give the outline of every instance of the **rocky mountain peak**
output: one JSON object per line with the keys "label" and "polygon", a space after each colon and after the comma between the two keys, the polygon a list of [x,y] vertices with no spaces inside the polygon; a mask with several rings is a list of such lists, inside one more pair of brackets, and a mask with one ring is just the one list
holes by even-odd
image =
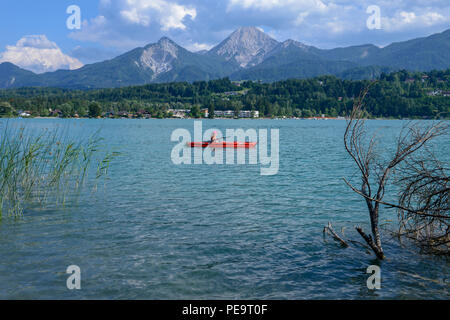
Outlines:
{"label": "rocky mountain peak", "polygon": [[153,72],[153,78],[156,78],[159,74],[164,73],[170,71],[173,67],[173,63],[178,57],[179,48],[177,44],[167,37],[162,37],[157,43],[146,46],[143,51],[138,64],[142,67],[151,69]]}
{"label": "rocky mountain peak", "polygon": [[167,36],[163,36],[158,42],[158,44],[169,44],[176,45],[176,43],[168,37]]}
{"label": "rocky mountain peak", "polygon": [[261,29],[254,27],[242,27],[237,30],[221,43],[210,51],[210,53],[223,57],[228,61],[233,60],[241,67],[245,68],[254,66],[262,62],[266,54],[278,45],[278,42],[265,33]]}
{"label": "rocky mountain peak", "polygon": [[292,40],[293,39],[289,39],[285,41],[282,44],[283,47],[286,48],[290,46],[294,46],[303,49],[307,49],[308,47],[308,46],[298,41]]}

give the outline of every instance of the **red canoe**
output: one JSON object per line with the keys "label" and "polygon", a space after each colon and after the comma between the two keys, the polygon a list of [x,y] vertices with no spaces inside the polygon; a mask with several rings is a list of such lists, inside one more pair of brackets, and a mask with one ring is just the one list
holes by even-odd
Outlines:
{"label": "red canoe", "polygon": [[208,147],[213,148],[251,148],[255,147],[257,143],[255,142],[212,142],[214,143],[206,142],[189,142],[191,143],[187,143],[187,145],[193,148],[194,147],[200,147],[204,148]]}

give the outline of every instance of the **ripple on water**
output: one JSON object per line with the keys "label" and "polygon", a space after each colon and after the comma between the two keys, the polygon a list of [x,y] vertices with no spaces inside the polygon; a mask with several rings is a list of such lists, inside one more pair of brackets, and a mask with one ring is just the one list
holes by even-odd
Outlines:
{"label": "ripple on water", "polygon": [[[69,130],[75,136],[87,134],[101,127],[109,146],[117,148],[123,153],[113,164],[105,187],[94,194],[85,194],[77,206],[69,204],[65,210],[29,210],[20,220],[4,219],[0,225],[0,298],[119,299],[410,299],[449,299],[448,260],[420,254],[412,247],[402,248],[397,242],[384,235],[384,246],[388,259],[379,263],[359,245],[343,249],[330,239],[323,241],[322,228],[331,220],[338,231],[345,226],[345,237],[359,241],[359,236],[353,228],[357,223],[367,228],[367,215],[363,203],[342,183],[342,177],[352,175],[353,168],[342,147],[343,121],[204,121],[204,127],[214,126],[222,130],[227,128],[280,127],[280,168],[278,176],[260,177],[259,166],[174,166],[170,160],[170,133],[178,127],[193,128],[193,121],[150,120],[90,121],[81,120]],[[68,291],[65,286],[67,265],[78,264],[82,270],[82,290],[77,292]],[[366,286],[366,268],[372,264],[380,264],[382,269],[382,291],[369,291]],[[403,123],[396,121],[368,122],[374,129],[382,127],[387,140],[393,139]],[[31,128],[50,127],[55,125],[56,120],[26,120]],[[448,144],[443,143],[439,148],[443,156],[449,158]],[[383,211],[383,219],[392,214]]]}

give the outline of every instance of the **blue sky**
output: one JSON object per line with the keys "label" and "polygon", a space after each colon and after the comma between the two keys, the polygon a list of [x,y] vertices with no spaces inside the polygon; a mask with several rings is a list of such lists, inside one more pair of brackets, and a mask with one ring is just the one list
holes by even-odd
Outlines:
{"label": "blue sky", "polygon": [[[45,0],[38,1],[24,0],[2,1],[0,13],[0,61],[15,60],[11,62],[34,71],[50,71],[60,67],[75,68],[83,64],[103,60],[134,48],[155,42],[162,36],[168,36],[181,45],[193,51],[211,48],[240,26],[259,26],[279,41],[291,39],[322,48],[330,48],[369,43],[383,46],[390,43],[433,34],[450,28],[450,1],[446,0],[363,0],[359,1],[339,0],[224,0],[220,1],[200,0]],[[67,15],[66,10],[69,5],[78,5],[81,10],[82,25],[80,30],[69,30],[66,26]],[[380,7],[381,29],[368,29],[366,23],[370,15],[366,10],[373,5]],[[43,58],[43,50],[51,50],[48,58]],[[35,67],[43,61],[45,66]],[[29,35],[41,36],[29,39]]]}

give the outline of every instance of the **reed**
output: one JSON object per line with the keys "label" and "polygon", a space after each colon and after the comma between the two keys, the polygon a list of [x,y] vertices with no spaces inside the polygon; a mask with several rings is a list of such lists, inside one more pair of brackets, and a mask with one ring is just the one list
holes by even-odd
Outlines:
{"label": "reed", "polygon": [[111,160],[118,154],[102,150],[101,145],[103,140],[96,131],[91,137],[74,140],[68,137],[67,133],[57,129],[53,130],[45,130],[39,133],[28,131],[23,128],[13,128],[6,125],[2,131],[0,142],[0,219],[4,216],[21,216],[26,208],[33,205],[38,205],[45,207],[51,204],[64,205],[67,199],[78,194],[81,190],[89,173],[96,169],[95,181],[107,175]]}

